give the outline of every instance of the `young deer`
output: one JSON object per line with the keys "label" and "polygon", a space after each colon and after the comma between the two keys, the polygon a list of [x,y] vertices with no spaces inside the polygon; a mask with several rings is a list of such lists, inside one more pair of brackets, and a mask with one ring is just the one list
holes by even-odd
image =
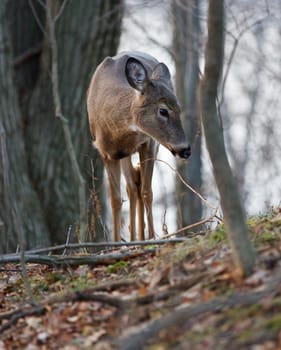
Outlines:
{"label": "young deer", "polygon": [[[125,52],[113,57],[108,57],[97,67],[90,84],[87,99],[87,106],[91,133],[96,147],[99,151],[108,175],[113,222],[114,241],[120,240],[122,198],[120,191],[120,182],[121,168],[126,180],[126,188],[130,204],[130,232],[131,240],[135,240],[136,232],[136,208],[138,212],[138,229],[139,239],[144,240],[144,209],[146,212],[149,238],[154,238],[154,231],[152,211],[152,195],[151,183],[154,163],[160,143],[172,152],[176,156],[186,159],[190,156],[190,147],[187,143],[180,119],[180,108],[176,97],[173,91],[170,74],[166,65],[158,62],[155,58],[147,54],[139,52]],[[140,162],[138,166],[133,166],[131,156],[135,151],[139,153]]]}

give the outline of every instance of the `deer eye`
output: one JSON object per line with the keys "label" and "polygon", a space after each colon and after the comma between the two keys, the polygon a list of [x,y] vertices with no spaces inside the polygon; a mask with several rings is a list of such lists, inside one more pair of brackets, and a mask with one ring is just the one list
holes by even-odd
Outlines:
{"label": "deer eye", "polygon": [[159,110],[159,114],[163,117],[167,119],[169,118],[169,114],[168,110],[164,108],[160,108]]}

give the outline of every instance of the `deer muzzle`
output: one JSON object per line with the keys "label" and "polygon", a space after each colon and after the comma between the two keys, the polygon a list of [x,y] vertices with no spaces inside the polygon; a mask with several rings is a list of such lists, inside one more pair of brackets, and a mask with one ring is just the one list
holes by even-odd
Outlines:
{"label": "deer muzzle", "polygon": [[191,154],[191,150],[190,145],[184,146],[170,146],[169,148],[173,155],[182,159],[187,159],[189,158]]}

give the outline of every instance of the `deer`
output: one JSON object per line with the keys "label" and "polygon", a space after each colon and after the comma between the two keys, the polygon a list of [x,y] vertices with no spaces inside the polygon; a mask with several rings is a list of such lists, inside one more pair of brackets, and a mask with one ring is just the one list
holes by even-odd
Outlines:
{"label": "deer", "polygon": [[[167,148],[175,156],[187,160],[191,154],[191,150],[185,135],[180,117],[180,106],[172,86],[171,77],[168,67],[147,53],[139,52],[124,52],[112,57],[106,57],[96,69],[91,80],[87,96],[87,107],[90,130],[94,145],[100,153],[108,177],[110,201],[112,210],[113,232],[114,241],[120,241],[122,200],[120,186],[121,173],[125,176],[126,188],[129,201],[129,229],[131,242],[136,239],[136,212],[138,216],[138,236],[140,240],[144,240],[145,223],[144,219],[145,213],[149,239],[154,238],[155,234],[153,221],[152,204],[153,197],[152,188],[152,179],[154,164],[160,144]],[[139,161],[138,165],[133,165],[132,158],[133,153],[139,153]]]}

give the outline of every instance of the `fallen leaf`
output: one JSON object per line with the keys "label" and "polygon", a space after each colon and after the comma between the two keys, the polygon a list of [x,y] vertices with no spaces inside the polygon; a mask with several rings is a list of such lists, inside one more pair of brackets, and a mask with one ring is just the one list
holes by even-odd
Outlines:
{"label": "fallen leaf", "polygon": [[96,343],[103,335],[107,333],[105,329],[101,329],[97,331],[96,331],[91,335],[87,337],[86,338],[84,344],[87,348],[88,347]]}
{"label": "fallen leaf", "polygon": [[49,334],[46,332],[40,332],[37,336],[38,341],[42,344],[45,343],[46,343],[47,339],[49,338]]}
{"label": "fallen leaf", "polygon": [[41,318],[37,317],[28,317],[26,320],[26,322],[28,325],[29,326],[32,328],[37,329],[41,323]]}
{"label": "fallen leaf", "polygon": [[147,294],[148,292],[148,288],[145,286],[143,286],[139,288],[137,294],[139,296],[143,296]]}
{"label": "fallen leaf", "polygon": [[67,317],[67,321],[71,323],[75,323],[79,320],[79,316],[78,315],[74,315],[76,316]]}
{"label": "fallen leaf", "polygon": [[268,272],[264,270],[259,270],[249,277],[245,279],[245,283],[250,286],[255,287],[260,285],[264,283],[266,280],[268,276]]}

